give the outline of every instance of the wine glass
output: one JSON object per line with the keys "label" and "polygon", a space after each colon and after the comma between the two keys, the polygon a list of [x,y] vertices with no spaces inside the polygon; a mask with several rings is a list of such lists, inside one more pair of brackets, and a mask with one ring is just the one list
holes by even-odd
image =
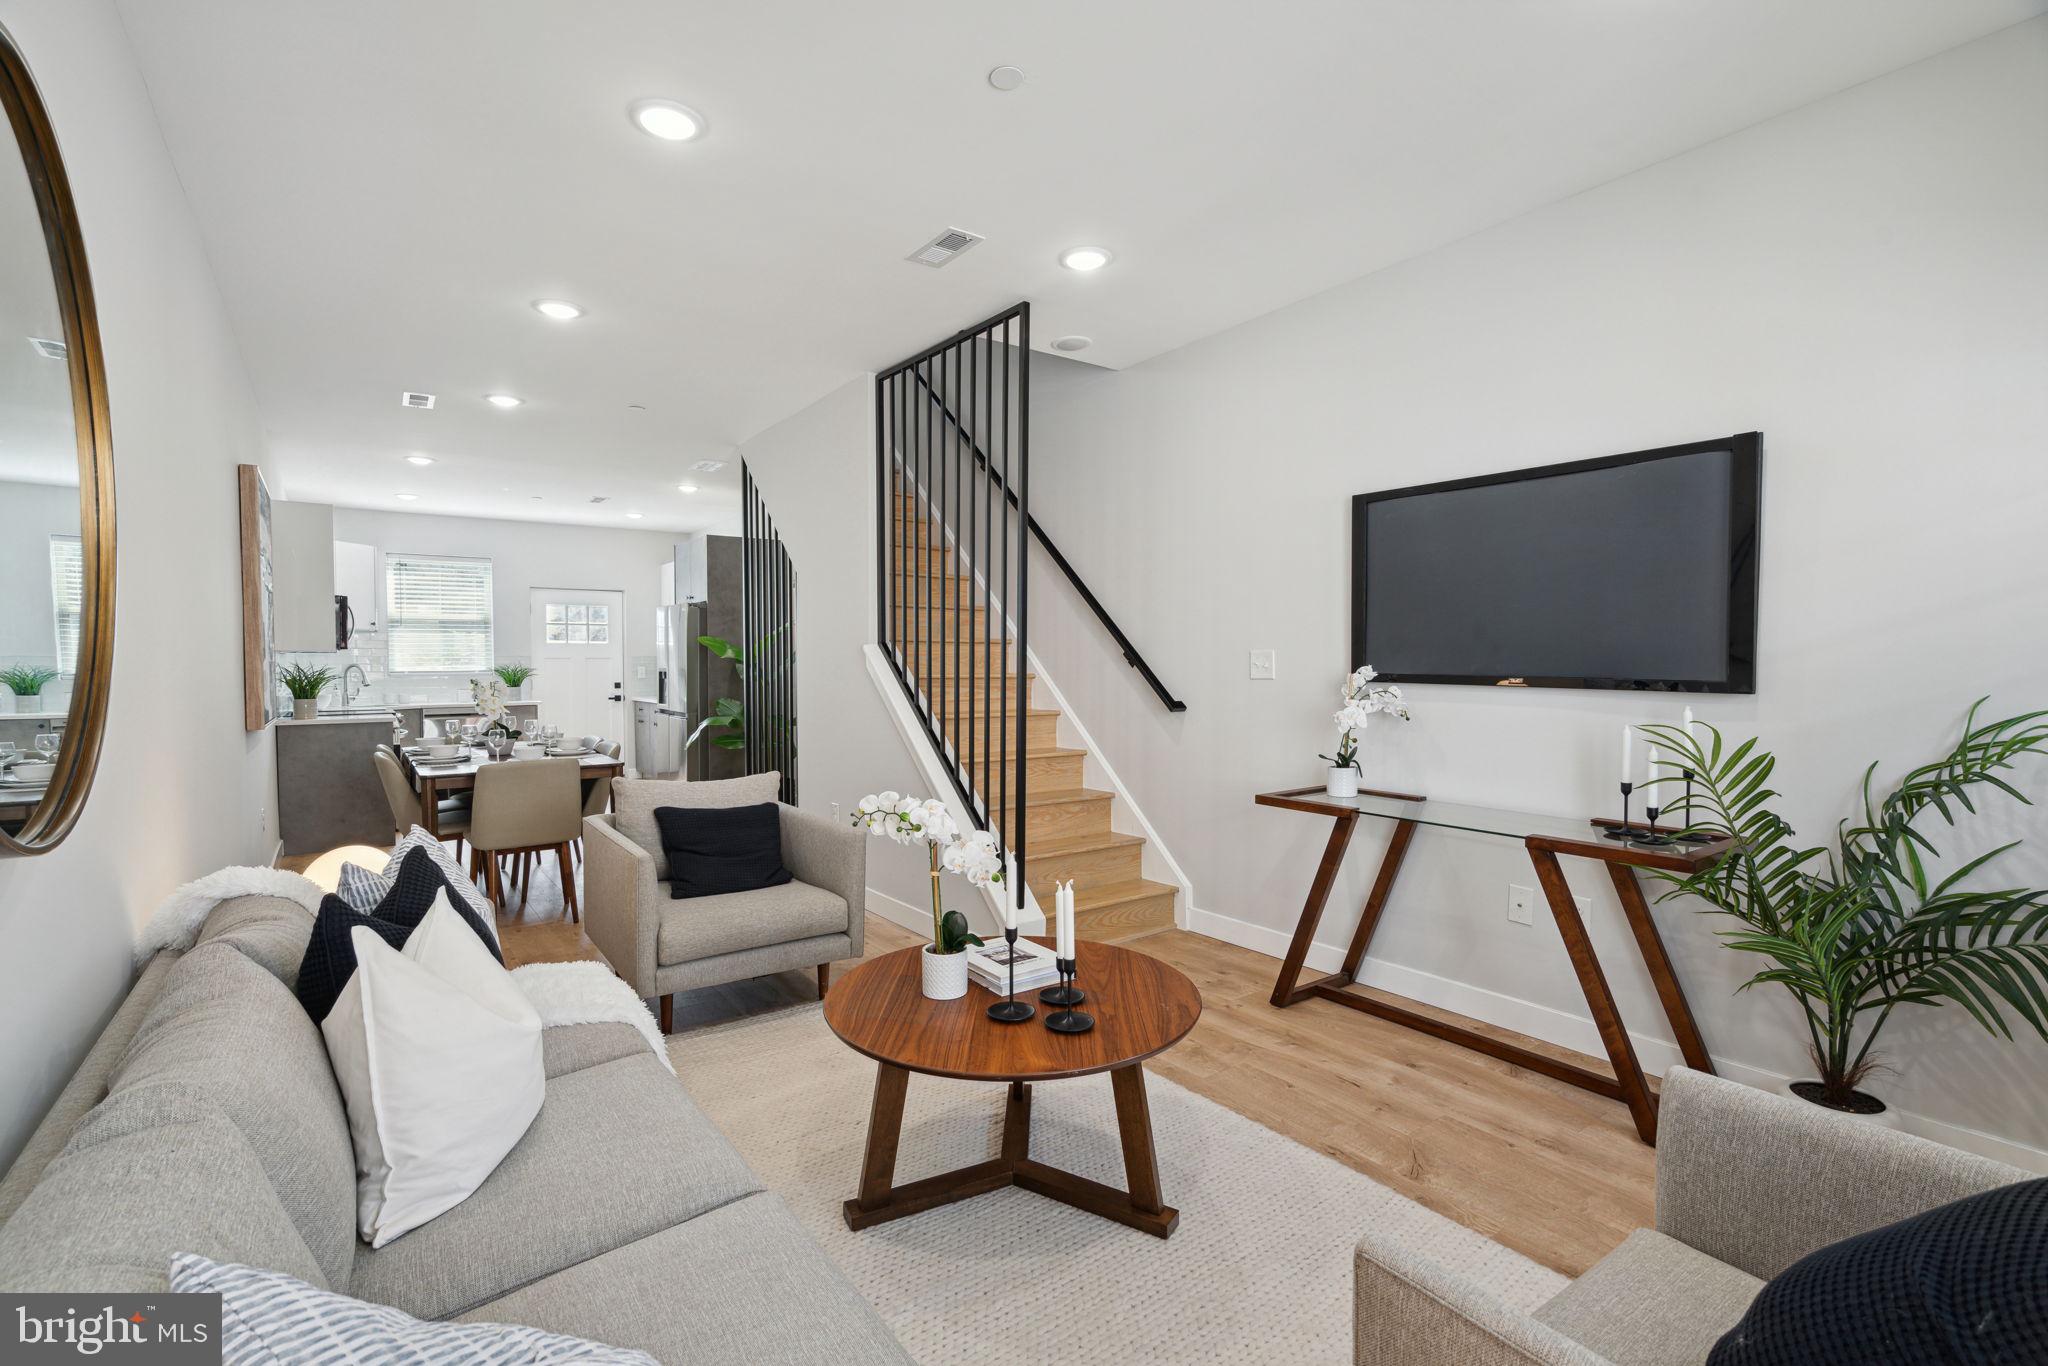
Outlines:
{"label": "wine glass", "polygon": [[473,723],[465,723],[461,728],[460,735],[465,746],[473,748],[477,743],[479,732],[477,726]]}
{"label": "wine glass", "polygon": [[36,750],[47,760],[54,759],[59,746],[59,739],[54,733],[44,732],[36,735],[33,742]]}

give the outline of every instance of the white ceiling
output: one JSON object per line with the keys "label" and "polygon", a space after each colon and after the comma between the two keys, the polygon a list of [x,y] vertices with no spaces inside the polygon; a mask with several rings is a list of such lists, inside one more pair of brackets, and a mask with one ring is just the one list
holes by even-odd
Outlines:
{"label": "white ceiling", "polygon": [[[1023,297],[1033,301],[1035,341],[1077,332],[1095,339],[1083,360],[1123,367],[2042,11],[2043,0],[1358,0],[1249,6],[1237,0],[1044,0],[916,5],[885,0],[610,0],[600,5],[541,0],[120,0],[170,147],[201,224],[254,380],[286,495],[393,509],[689,529],[729,515],[737,460],[690,499],[674,491],[693,460],[714,457],[841,384]],[[692,144],[657,143],[628,124],[629,101],[671,97],[704,113],[709,135]],[[941,271],[901,259],[949,224],[989,238]],[[1057,267],[1061,249],[1085,242],[1115,251],[1111,267],[1085,277]],[[576,300],[588,316],[556,325],[528,308],[542,296]],[[1028,73],[1021,91],[997,93],[984,74],[1004,62]],[[439,394],[434,413],[401,411],[404,388]],[[529,400],[509,414],[480,401],[499,389]],[[414,450],[440,461],[422,472],[402,462]]]}

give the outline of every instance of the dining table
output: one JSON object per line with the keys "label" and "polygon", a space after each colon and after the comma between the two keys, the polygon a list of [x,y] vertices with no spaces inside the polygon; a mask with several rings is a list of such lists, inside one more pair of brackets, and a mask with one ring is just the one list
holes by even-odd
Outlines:
{"label": "dining table", "polygon": [[[529,762],[527,756],[495,759],[481,746],[465,747],[456,759],[435,761],[414,747],[400,746],[399,751],[401,766],[411,785],[420,797],[423,825],[437,838],[441,835],[438,826],[438,803],[451,793],[474,788],[477,773],[493,764]],[[588,752],[579,756],[580,778],[585,781],[623,776],[624,767],[621,759],[597,752]],[[563,755],[534,755],[530,758],[553,757],[570,757]]]}

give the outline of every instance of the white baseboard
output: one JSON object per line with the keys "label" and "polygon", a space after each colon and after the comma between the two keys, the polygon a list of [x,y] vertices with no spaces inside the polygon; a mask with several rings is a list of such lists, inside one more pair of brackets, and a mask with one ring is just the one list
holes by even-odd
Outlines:
{"label": "white baseboard", "polygon": [[[1599,1058],[1606,1056],[1595,1024],[1588,1018],[1367,955],[1359,975],[1360,983]],[[1899,1116],[1908,1132],[2030,1170],[2048,1173],[2048,1150],[1901,1109]],[[1290,934],[1189,906],[1186,929],[1257,952],[1277,961],[1284,958],[1291,938]],[[1630,1030],[1630,1036],[1645,1072],[1658,1076],[1684,1060],[1674,1041]],[[1768,1090],[1781,1090],[1791,1077],[1714,1054],[1715,1070],[1723,1077]],[[1313,942],[1305,960],[1308,971],[1327,973],[1339,970],[1347,947]]]}
{"label": "white baseboard", "polygon": [[867,910],[926,939],[931,936],[932,916],[929,906],[915,906],[888,895],[870,886],[866,892]]}

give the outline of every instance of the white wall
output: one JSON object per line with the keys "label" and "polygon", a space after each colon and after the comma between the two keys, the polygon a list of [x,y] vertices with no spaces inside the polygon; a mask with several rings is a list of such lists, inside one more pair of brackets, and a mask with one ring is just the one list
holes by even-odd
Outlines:
{"label": "white wall", "polygon": [[[741,445],[741,451],[796,568],[799,796],[802,807],[828,816],[835,801],[848,816],[862,795],[886,789],[925,794],[929,788],[887,713],[867,670],[862,649],[875,640],[873,377],[864,375]],[[929,864],[916,851],[877,838],[868,843],[869,888],[921,911],[930,908]],[[977,901],[958,878],[946,878],[947,904],[972,913]]]}
{"label": "white wall", "polygon": [[[494,662],[531,662],[534,652],[530,626],[531,590],[536,587],[624,591],[625,597],[626,695],[653,694],[654,678],[634,678],[634,660],[648,661],[655,654],[654,625],[660,565],[673,559],[674,533],[412,514],[336,507],[334,511],[335,539],[371,545],[379,551],[379,593],[385,592],[381,566],[383,553],[433,554],[491,559],[492,565]],[[450,696],[466,695],[468,675],[395,676],[388,688],[408,695],[439,683]],[[386,637],[379,636],[368,650],[381,662]],[[385,697],[383,689],[368,696]]]}
{"label": "white wall", "polygon": [[[1193,879],[1198,926],[1280,952],[1329,829],[1324,821],[1252,806],[1255,791],[1314,782],[1348,655],[1349,496],[1364,491],[1759,430],[1766,440],[1760,684],[1755,697],[1695,699],[1702,718],[1777,749],[1785,813],[1807,838],[1826,838],[1870,759],[1894,772],[1940,751],[1977,695],[2008,711],[2048,705],[2048,465],[2048,18],[1933,58],[1119,374],[1035,357],[1033,510],[1190,711],[1167,716],[1058,578],[1033,589],[1032,644]],[[1370,782],[1448,798],[1562,813],[1608,812],[1620,723],[1672,718],[1675,701],[1612,694],[1414,687],[1414,723],[1372,729],[1363,756]],[[1506,884],[1532,882],[1518,847],[1429,831],[1418,839],[1375,947],[1382,981],[1597,1050],[1554,928],[1507,924]],[[1902,1013],[1888,1029],[1880,1088],[1908,1112],[2048,1148],[2048,1046],[1996,1043],[1949,1009]],[[1718,945],[1715,922],[1674,904],[1657,913],[1715,1054],[1765,1072],[1808,1075],[1794,1015],[1782,990],[1733,991],[1761,962]],[[1594,903],[1593,932],[1637,1033],[1668,1039],[1605,880],[1589,865],[1571,875]],[[2031,836],[2007,876],[2048,886],[2048,818],[1996,801],[1969,843]],[[1346,943],[1387,832],[1362,829],[1319,939]],[[1279,681],[1248,682],[1246,651],[1277,648]]]}
{"label": "white wall", "polygon": [[45,98],[70,174],[95,291],[107,365],[116,471],[118,555],[115,673],[100,779],[75,833],[54,853],[0,865],[0,1038],[0,1163],[10,1160],[130,983],[133,933],[166,893],[186,880],[223,865],[266,861],[272,843],[264,816],[271,784],[271,736],[243,731],[236,465],[262,456],[258,414],[215,285],[121,25],[106,0],[0,0],[0,22],[20,46]]}

